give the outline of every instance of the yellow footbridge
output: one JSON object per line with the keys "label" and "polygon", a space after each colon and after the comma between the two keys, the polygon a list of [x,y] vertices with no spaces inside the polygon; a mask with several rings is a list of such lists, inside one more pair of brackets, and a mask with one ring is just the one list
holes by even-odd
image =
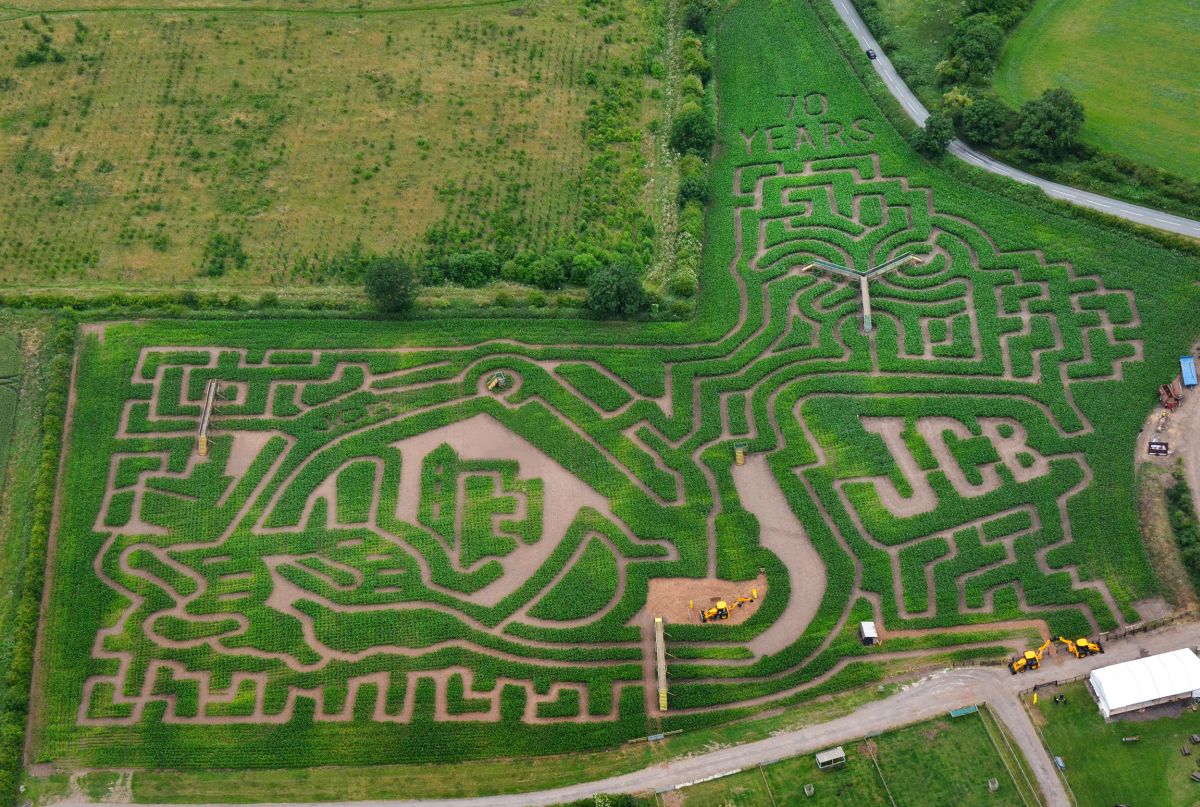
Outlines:
{"label": "yellow footbridge", "polygon": [[666,676],[664,621],[663,617],[655,617],[655,638],[657,681],[659,704],[660,711],[667,712],[668,704],[668,696]]}
{"label": "yellow footbridge", "polygon": [[197,450],[200,457],[208,456],[208,436],[209,422],[219,383],[217,380],[210,380],[207,385],[204,405],[198,431]]}

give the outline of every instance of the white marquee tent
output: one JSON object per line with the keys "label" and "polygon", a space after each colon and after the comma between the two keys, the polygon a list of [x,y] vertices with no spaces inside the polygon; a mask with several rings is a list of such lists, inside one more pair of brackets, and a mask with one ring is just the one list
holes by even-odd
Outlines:
{"label": "white marquee tent", "polygon": [[1090,674],[1089,682],[1097,698],[1101,713],[1106,717],[1186,697],[1200,697],[1200,658],[1189,648],[1138,659],[1097,669]]}

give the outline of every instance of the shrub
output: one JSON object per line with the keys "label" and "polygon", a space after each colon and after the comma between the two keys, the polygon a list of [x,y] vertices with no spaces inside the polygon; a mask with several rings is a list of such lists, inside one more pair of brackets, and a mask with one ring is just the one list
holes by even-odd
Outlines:
{"label": "shrub", "polygon": [[717,3],[713,0],[687,0],[683,7],[684,23],[687,28],[697,34],[702,35],[707,31],[709,14],[715,9]]}
{"label": "shrub", "polygon": [[683,37],[680,47],[681,65],[684,72],[696,75],[702,82],[707,83],[711,75],[711,65],[703,54],[703,45],[700,39],[693,35]]}
{"label": "shrub", "polygon": [[418,288],[412,267],[396,254],[373,257],[368,263],[364,279],[365,291],[373,306],[379,311],[385,313],[404,313],[411,309],[415,301]]}
{"label": "shrub", "polygon": [[948,117],[940,112],[932,112],[926,121],[924,127],[918,131],[912,142],[915,149],[928,156],[935,156],[943,153],[953,137],[953,127]]}
{"label": "shrub", "polygon": [[477,250],[469,252],[452,254],[446,261],[445,275],[446,279],[469,288],[476,288],[484,285],[497,277],[500,269],[500,263],[494,254],[485,250]]}
{"label": "shrub", "polygon": [[561,263],[555,258],[551,256],[543,256],[536,259],[526,267],[525,271],[520,279],[524,282],[548,290],[560,289],[566,280],[566,274]]}
{"label": "shrub", "polygon": [[698,289],[698,279],[695,271],[686,268],[676,270],[671,276],[668,283],[668,291],[672,294],[679,297],[691,297],[695,295]]}
{"label": "shrub", "polygon": [[692,74],[688,74],[682,80],[680,86],[680,92],[682,97],[699,102],[705,97],[705,90],[704,85],[699,76]]}
{"label": "shrub", "polygon": [[585,285],[593,273],[602,267],[602,262],[594,255],[589,252],[582,252],[572,256],[568,273],[569,281],[574,284]]}
{"label": "shrub", "polygon": [[699,104],[688,100],[681,107],[672,124],[670,139],[670,146],[680,154],[690,154],[705,157],[710,153],[715,139],[715,127],[708,112]]}
{"label": "shrub", "polygon": [[684,205],[679,218],[679,229],[681,233],[688,233],[698,241],[702,241],[704,234],[704,214],[702,206],[698,200],[689,200]]}
{"label": "shrub", "polygon": [[678,192],[679,203],[681,207],[694,200],[703,204],[708,201],[709,195],[708,180],[702,176],[688,176],[681,179]]}
{"label": "shrub", "polygon": [[218,277],[224,275],[230,268],[241,269],[246,266],[248,258],[242,247],[240,238],[217,231],[210,235],[203,251],[201,270],[202,274],[211,277]]}
{"label": "shrub", "polygon": [[623,260],[614,263],[596,272],[588,283],[587,305],[589,309],[604,316],[633,316],[643,311],[646,305],[646,296],[637,270],[629,260]]}

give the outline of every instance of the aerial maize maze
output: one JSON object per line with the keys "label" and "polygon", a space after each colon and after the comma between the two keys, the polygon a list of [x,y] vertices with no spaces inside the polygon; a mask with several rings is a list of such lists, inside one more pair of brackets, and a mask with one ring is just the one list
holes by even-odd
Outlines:
{"label": "aerial maize maze", "polygon": [[[1185,260],[1148,242],[1036,212],[956,181],[916,160],[841,62],[813,55],[834,47],[814,5],[749,2],[731,7],[716,36],[722,114],[698,315],[692,323],[604,324],[572,320],[432,319],[402,322],[157,320],[87,324],[76,361],[35,699],[31,758],[102,766],[213,767],[344,764],[521,756],[611,746],[656,732],[707,725],[880,680],[903,666],[995,659],[1024,648],[1032,632],[1085,636],[1140,620],[1156,585],[1139,536],[1132,493],[1132,442],[1151,404],[1155,378],[1194,337],[1197,288]],[[902,259],[870,282],[873,327],[867,331],[854,275]],[[659,705],[654,623],[665,619],[667,709]],[[830,94],[778,96],[794,85],[798,58]],[[701,623],[701,610],[745,598],[728,619]],[[884,643],[863,647],[859,621],[875,620]],[[197,434],[215,382],[204,454]]]}
{"label": "aerial maize maze", "polygon": [[[93,326],[81,359],[73,437],[80,468],[68,470],[67,519],[59,540],[53,641],[61,642],[73,685],[52,697],[64,737],[153,724],[163,728],[364,725],[440,731],[428,743],[446,753],[445,727],[473,753],[542,738],[551,748],[619,741],[665,726],[871,679],[869,663],[954,649],[965,658],[993,653],[1002,628],[1042,621],[1057,632],[1093,633],[1137,616],[1100,581],[1080,576],[1070,501],[1092,483],[1085,447],[1093,429],[1074,401],[1076,389],[1113,378],[1142,356],[1136,300],[1069,264],[1047,262],[1039,251],[1003,252],[972,222],[938,212],[931,192],[882,173],[876,156],[751,163],[733,174],[738,327],[716,342],[659,347],[532,344],[501,338],[443,347],[280,349],[267,346],[286,326],[232,324],[217,331],[174,323]],[[864,333],[857,286],[811,268],[814,257],[862,268],[908,253],[920,257],[872,283],[874,330]],[[655,616],[667,616],[669,708],[658,709],[652,628]],[[755,588],[760,596],[728,621],[701,625],[696,609]],[[863,648],[855,633],[860,619],[876,619],[888,636],[882,648]],[[209,382],[218,384],[203,457],[196,433]]]}

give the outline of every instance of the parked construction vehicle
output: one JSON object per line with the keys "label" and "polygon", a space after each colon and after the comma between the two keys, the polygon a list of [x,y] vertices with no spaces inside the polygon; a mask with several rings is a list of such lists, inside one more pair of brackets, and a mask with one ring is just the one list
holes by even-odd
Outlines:
{"label": "parked construction vehicle", "polygon": [[1060,636],[1057,641],[1064,644],[1073,655],[1081,659],[1096,654],[1105,653],[1104,649],[1102,645],[1091,641],[1085,637],[1072,641]]}
{"label": "parked construction vehicle", "polygon": [[752,588],[749,596],[744,595],[740,595],[730,603],[726,601],[722,600],[717,601],[714,606],[708,609],[701,610],[700,615],[702,623],[719,619],[729,619],[732,607],[741,608],[745,603],[755,602],[758,598],[758,593],[757,588]]}
{"label": "parked construction vehicle", "polygon": [[1011,659],[1008,666],[1010,673],[1015,674],[1028,670],[1035,670],[1039,668],[1042,657],[1046,649],[1051,645],[1053,640],[1047,639],[1044,643],[1035,650],[1025,651],[1022,656]]}
{"label": "parked construction vehicle", "polygon": [[1105,652],[1103,646],[1084,637],[1073,641],[1061,636],[1056,639],[1048,639],[1035,650],[1025,652],[1022,656],[1011,659],[1008,666],[1012,674],[1039,668],[1043,655],[1050,645],[1056,642],[1065,646],[1069,652],[1077,658],[1082,659],[1092,655]]}

